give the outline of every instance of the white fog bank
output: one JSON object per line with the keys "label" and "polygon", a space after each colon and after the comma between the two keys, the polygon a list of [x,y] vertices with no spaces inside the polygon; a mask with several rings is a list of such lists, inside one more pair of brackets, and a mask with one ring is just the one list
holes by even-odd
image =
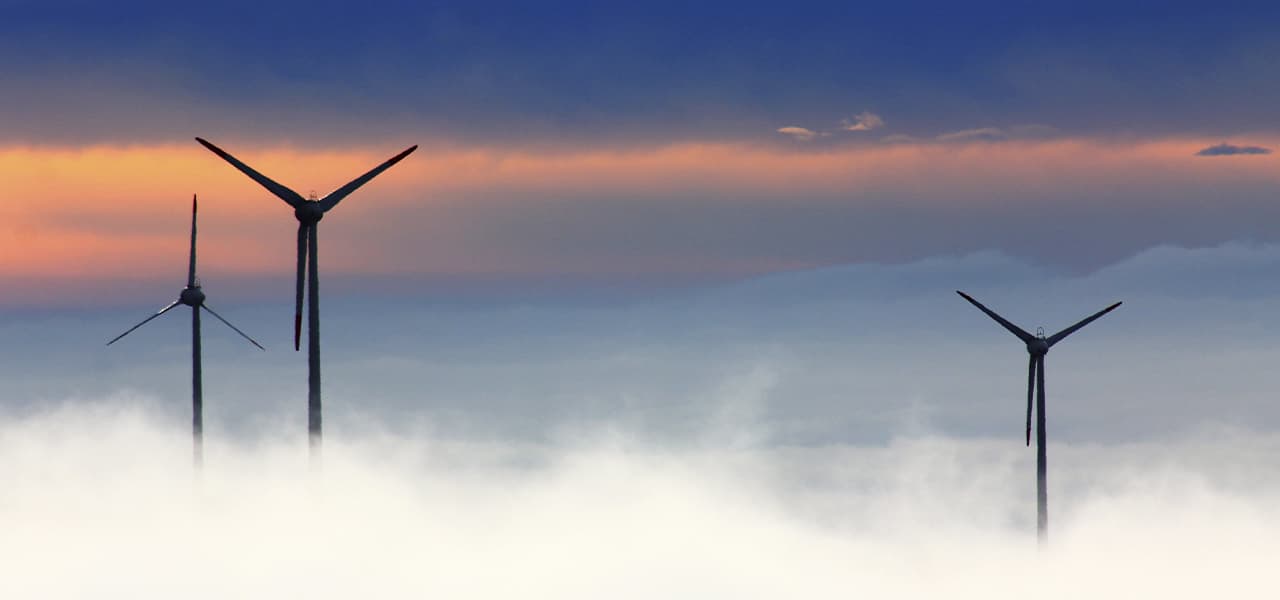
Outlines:
{"label": "white fog bank", "polygon": [[0,421],[0,598],[65,598],[669,598],[1256,598],[1269,596],[1280,551],[1280,435],[1208,427],[1176,439],[1128,444],[1051,444],[1050,452],[1051,546],[1039,553],[1034,540],[1034,452],[1017,439],[957,438],[920,433],[873,445],[777,446],[713,436],[661,447],[621,429],[565,430],[551,443],[523,444],[445,440],[426,434],[365,434],[327,439],[322,471],[310,474],[303,439],[284,435],[231,443],[210,439],[203,477],[193,477],[186,424],[119,397],[108,402],[76,403]]}

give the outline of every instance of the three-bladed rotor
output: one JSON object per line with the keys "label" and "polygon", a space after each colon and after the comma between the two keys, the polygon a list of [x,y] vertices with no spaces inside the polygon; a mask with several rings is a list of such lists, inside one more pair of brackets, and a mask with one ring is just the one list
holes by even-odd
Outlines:
{"label": "three-bladed rotor", "polygon": [[956,292],[961,296],[1024,342],[1029,355],[1026,433],[1026,442],[1029,447],[1030,440],[1033,397],[1036,401],[1037,465],[1037,534],[1042,546],[1047,542],[1048,524],[1047,447],[1045,389],[1045,357],[1051,347],[1081,328],[1121,305],[1116,303],[1051,336],[1045,337],[1042,329],[1037,329],[1037,335],[1031,334],[1004,318],[961,291]]}
{"label": "three-bladed rotor", "polygon": [[354,191],[417,149],[417,145],[410,147],[362,175],[318,200],[308,200],[293,190],[271,179],[204,139],[197,137],[196,141],[226,161],[292,207],[299,224],[297,235],[297,261],[295,307],[295,350],[300,350],[300,341],[303,303],[306,289],[308,260],[315,261],[313,249],[316,225],[326,213]]}
{"label": "three-bladed rotor", "polygon": [[1037,377],[1043,379],[1044,359],[1050,348],[1091,322],[1120,306],[1123,302],[1117,302],[1051,336],[1033,335],[1004,318],[962,291],[957,290],[957,293],[1025,343],[1029,355],[1026,433],[1026,443],[1029,447],[1031,429],[1032,403],[1036,388]]}
{"label": "three-bladed rotor", "polygon": [[196,274],[197,202],[197,197],[193,193],[191,235],[190,242],[189,267],[186,287],[180,291],[178,299],[167,305],[155,313],[106,343],[110,345],[152,320],[164,314],[180,304],[192,307],[194,311],[205,310],[254,345],[260,349],[266,349],[257,342],[223,318],[209,307],[206,302],[206,297],[200,285]]}

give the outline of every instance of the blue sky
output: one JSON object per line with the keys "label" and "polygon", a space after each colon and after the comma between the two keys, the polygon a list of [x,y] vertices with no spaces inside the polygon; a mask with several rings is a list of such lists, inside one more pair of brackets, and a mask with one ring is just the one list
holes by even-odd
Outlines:
{"label": "blue sky", "polygon": [[1227,135],[1276,130],[1270,109],[1280,98],[1274,62],[1278,9],[1267,3],[1236,4],[1075,2],[1068,4],[915,2],[856,5],[845,3],[632,3],[395,3],[359,9],[340,3],[223,3],[198,7],[168,3],[10,3],[1,28],[15,102],[8,102],[5,138],[33,143],[99,141],[114,143],[186,139],[191,122],[215,124],[242,135],[291,140],[403,138],[408,130],[455,141],[626,144],[692,139],[767,139],[776,127],[794,123],[815,129],[866,109],[881,115],[896,133],[927,136],[971,128],[1043,124],[1079,135]]}
{"label": "blue sky", "polygon": [[[300,190],[328,190],[411,143],[424,148],[344,206],[325,226],[345,262],[327,262],[335,276],[428,280],[433,290],[463,279],[496,286],[709,283],[782,271],[851,264],[891,264],[991,250],[1072,273],[1093,271],[1163,244],[1194,248],[1276,240],[1274,198],[1280,191],[1276,106],[1280,104],[1278,8],[1262,3],[883,3],[695,3],[402,3],[356,8],[341,3],[117,4],[8,2],[0,33],[6,100],[0,108],[0,154],[14,200],[5,209],[0,246],[27,249],[37,260],[6,251],[0,278],[76,290],[67,282],[157,273],[165,248],[181,246],[181,204],[193,191],[207,196],[207,269],[244,281],[288,272],[288,216],[261,190],[192,143],[203,135]],[[1224,144],[1258,153],[1203,152]]]}

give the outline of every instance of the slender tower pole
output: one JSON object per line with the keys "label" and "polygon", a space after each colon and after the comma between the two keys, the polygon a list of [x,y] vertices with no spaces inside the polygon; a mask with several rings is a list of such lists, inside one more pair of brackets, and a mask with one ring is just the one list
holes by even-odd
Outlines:
{"label": "slender tower pole", "polygon": [[[193,463],[197,470],[202,469],[203,459],[202,377],[200,305],[195,303],[192,307],[192,374],[193,390],[192,403]],[[188,290],[195,289],[197,221],[197,197],[193,194],[191,237],[189,257],[189,271],[187,285]]]}
{"label": "slender tower pole", "polygon": [[1045,361],[1043,355],[1039,360],[1037,379],[1038,392],[1037,397],[1037,509],[1037,530],[1039,543],[1043,548],[1047,541],[1048,512],[1047,507],[1047,443],[1045,405]]}
{"label": "slender tower pole", "polygon": [[191,236],[187,285],[179,294],[179,298],[118,336],[107,342],[108,347],[150,321],[168,312],[180,304],[192,307],[192,413],[193,463],[198,474],[203,465],[203,427],[201,310],[207,310],[215,317],[259,349],[264,349],[261,345],[221,316],[205,303],[206,298],[196,278],[197,200],[193,194]]}
{"label": "slender tower pole", "polygon": [[192,306],[192,312],[193,349],[192,354],[192,375],[193,387],[192,406],[193,460],[196,470],[202,469],[203,459],[203,428],[202,405],[201,333],[200,320],[200,306]]}
{"label": "slender tower pole", "polygon": [[313,461],[319,460],[322,444],[321,382],[320,353],[320,329],[318,279],[317,237],[318,223],[313,223],[310,227],[308,252],[309,256],[308,269],[309,288],[308,293],[308,365],[309,375],[308,420],[311,457]]}

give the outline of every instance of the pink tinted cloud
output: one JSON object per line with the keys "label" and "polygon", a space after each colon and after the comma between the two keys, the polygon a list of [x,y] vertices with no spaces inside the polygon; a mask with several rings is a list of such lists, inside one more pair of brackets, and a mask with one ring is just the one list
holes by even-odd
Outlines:
{"label": "pink tinted cloud", "polygon": [[[976,143],[905,142],[805,151],[761,145],[705,143],[622,149],[505,150],[491,147],[425,147],[356,193],[323,222],[325,270],[338,273],[610,274],[680,272],[743,274],[855,260],[890,260],[947,250],[932,228],[954,236],[956,252],[982,242],[946,222],[958,214],[978,215],[997,224],[1011,211],[1032,222],[1037,214],[1068,213],[1084,220],[1091,214],[1159,212],[1165,221],[1192,218],[1203,202],[1221,203],[1220,237],[1247,230],[1255,204],[1232,205],[1237,195],[1280,190],[1280,170],[1267,155],[1256,161],[1207,161],[1193,156],[1205,140],[1137,140],[1053,139]],[[287,274],[292,267],[293,216],[284,204],[194,143],[186,145],[38,149],[0,148],[0,176],[6,183],[7,200],[0,208],[0,277],[74,278],[180,272],[190,194],[202,196],[202,259],[205,270],[236,275]],[[328,192],[401,148],[316,151],[223,145],[231,152],[299,192]],[[894,230],[894,251],[840,246],[838,230],[813,232],[832,225],[821,213],[849,219],[849,238],[874,222],[877,231]],[[790,214],[816,215],[813,221],[785,222]],[[1150,228],[1153,240],[1163,235],[1156,223],[1133,225]],[[1018,248],[995,238],[990,245]],[[813,237],[833,238],[818,245]]]}

